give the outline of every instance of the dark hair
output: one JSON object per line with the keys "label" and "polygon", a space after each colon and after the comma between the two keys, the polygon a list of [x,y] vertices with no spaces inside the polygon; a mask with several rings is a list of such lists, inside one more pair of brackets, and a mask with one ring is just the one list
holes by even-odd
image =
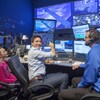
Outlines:
{"label": "dark hair", "polygon": [[42,42],[42,38],[38,35],[36,35],[31,38],[31,43],[33,43],[35,38],[40,38]]}
{"label": "dark hair", "polygon": [[91,34],[91,38],[92,38],[94,42],[100,41],[100,32],[97,30],[96,29],[92,35]]}
{"label": "dark hair", "polygon": [[89,32],[89,38],[91,38],[94,33],[95,29],[88,29],[90,30],[86,30],[86,32]]}

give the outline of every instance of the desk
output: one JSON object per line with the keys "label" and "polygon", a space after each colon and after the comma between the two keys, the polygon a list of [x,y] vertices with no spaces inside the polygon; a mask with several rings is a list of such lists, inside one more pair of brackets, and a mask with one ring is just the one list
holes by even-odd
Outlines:
{"label": "desk", "polygon": [[[75,70],[72,70],[72,64],[70,63],[69,63],[66,61],[62,61],[64,63],[61,63],[61,61],[57,61],[56,60],[54,64],[45,64],[46,66],[46,70],[47,74],[52,73],[60,72],[65,73],[67,73],[69,76],[69,86],[71,83],[71,79],[74,77],[81,77],[82,76],[84,72],[84,68],[79,68]],[[28,69],[28,65],[26,64],[29,63],[22,58],[20,58],[21,63],[22,62],[26,69]],[[83,62],[75,61],[73,64],[80,64]]]}

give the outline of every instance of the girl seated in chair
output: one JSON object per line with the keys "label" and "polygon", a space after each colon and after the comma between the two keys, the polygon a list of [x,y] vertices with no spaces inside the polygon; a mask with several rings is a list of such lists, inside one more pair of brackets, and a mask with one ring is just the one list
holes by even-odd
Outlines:
{"label": "girl seated in chair", "polygon": [[4,82],[8,84],[10,84],[16,82],[16,80],[17,80],[15,76],[10,72],[9,67],[6,60],[5,60],[7,56],[8,55],[6,50],[4,48],[0,47],[0,82]]}

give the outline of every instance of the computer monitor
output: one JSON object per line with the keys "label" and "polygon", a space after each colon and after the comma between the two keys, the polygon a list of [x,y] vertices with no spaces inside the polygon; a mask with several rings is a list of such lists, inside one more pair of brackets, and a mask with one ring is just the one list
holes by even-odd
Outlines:
{"label": "computer monitor", "polygon": [[31,45],[26,45],[26,49],[29,50],[31,47]]}
{"label": "computer monitor", "polygon": [[75,39],[84,39],[86,34],[86,30],[89,30],[89,25],[83,25],[79,26],[73,26],[72,28],[74,33]]}
{"label": "computer monitor", "polygon": [[74,51],[75,53],[86,54],[90,51],[91,48],[90,47],[85,45],[85,41],[76,41],[75,39],[74,44]]}
{"label": "computer monitor", "polygon": [[48,19],[35,18],[34,21],[34,32],[35,32],[42,33],[40,32],[45,33],[54,33],[56,26],[56,20]]}
{"label": "computer monitor", "polygon": [[43,49],[42,50],[46,52],[50,52],[51,48],[49,46],[45,46],[41,48]]}
{"label": "computer monitor", "polygon": [[41,33],[33,33],[33,36],[36,36],[37,35],[41,37],[42,39],[42,44],[43,48],[44,46],[48,47],[49,46],[49,42],[53,42],[53,40],[54,34]]}
{"label": "computer monitor", "polygon": [[90,47],[85,45],[85,41],[76,41],[75,39],[74,44],[74,59],[80,61],[86,61],[87,54],[90,50],[91,48]]}
{"label": "computer monitor", "polygon": [[98,30],[100,33],[100,28],[95,29]]}
{"label": "computer monitor", "polygon": [[61,52],[66,52],[64,53],[69,52],[73,52],[73,41],[71,40],[55,40],[55,48],[56,52],[60,53]]}
{"label": "computer monitor", "polygon": [[21,55],[22,55],[26,52],[25,51],[26,46],[24,45],[15,45],[15,51],[14,49],[15,53],[19,48],[20,54]]}

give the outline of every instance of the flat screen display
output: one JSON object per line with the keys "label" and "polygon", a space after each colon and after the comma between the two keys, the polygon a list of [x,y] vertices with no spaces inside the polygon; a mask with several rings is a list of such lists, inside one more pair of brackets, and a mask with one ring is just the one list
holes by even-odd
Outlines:
{"label": "flat screen display", "polygon": [[44,19],[34,19],[34,32],[38,32],[39,34],[39,32],[50,33],[54,33],[54,31],[56,27],[56,20],[52,20],[48,19],[50,20]]}
{"label": "flat screen display", "polygon": [[73,16],[73,26],[82,25],[87,24],[95,26],[100,26],[100,20],[99,22],[100,18],[100,15],[96,13],[92,14],[88,14],[80,15]]}
{"label": "flat screen display", "polygon": [[30,50],[31,46],[32,45],[26,45],[26,49],[29,50]]}
{"label": "flat screen display", "polygon": [[84,14],[93,13],[97,13],[98,11],[98,0],[80,0],[82,1],[78,1],[74,2],[74,14]]}
{"label": "flat screen display", "polygon": [[35,33],[37,34],[33,33],[33,36],[38,35],[42,38],[42,44],[43,46],[47,46],[48,47],[49,46],[49,42],[53,42],[53,38],[54,34],[41,33]]}
{"label": "flat screen display", "polygon": [[55,40],[55,48],[56,52],[73,52],[73,41],[71,40]]}
{"label": "flat screen display", "polygon": [[50,52],[51,48],[49,46],[45,46],[41,48],[43,49],[42,50],[46,52]]}
{"label": "flat screen display", "polygon": [[43,8],[36,8],[35,11],[35,16],[36,18],[51,19],[57,20],[56,28],[58,29],[71,28],[72,24],[72,16],[71,7],[71,3],[62,3],[64,4],[59,4],[51,6],[41,7]]}
{"label": "flat screen display", "polygon": [[89,52],[91,48],[90,47],[85,45],[85,41],[74,41],[74,53],[87,54]]}
{"label": "flat screen display", "polygon": [[86,34],[86,30],[89,30],[89,26],[87,25],[82,25],[80,26],[76,26],[72,27],[74,33],[75,39],[84,39]]}
{"label": "flat screen display", "polygon": [[100,31],[100,28],[95,29],[99,31]]}

